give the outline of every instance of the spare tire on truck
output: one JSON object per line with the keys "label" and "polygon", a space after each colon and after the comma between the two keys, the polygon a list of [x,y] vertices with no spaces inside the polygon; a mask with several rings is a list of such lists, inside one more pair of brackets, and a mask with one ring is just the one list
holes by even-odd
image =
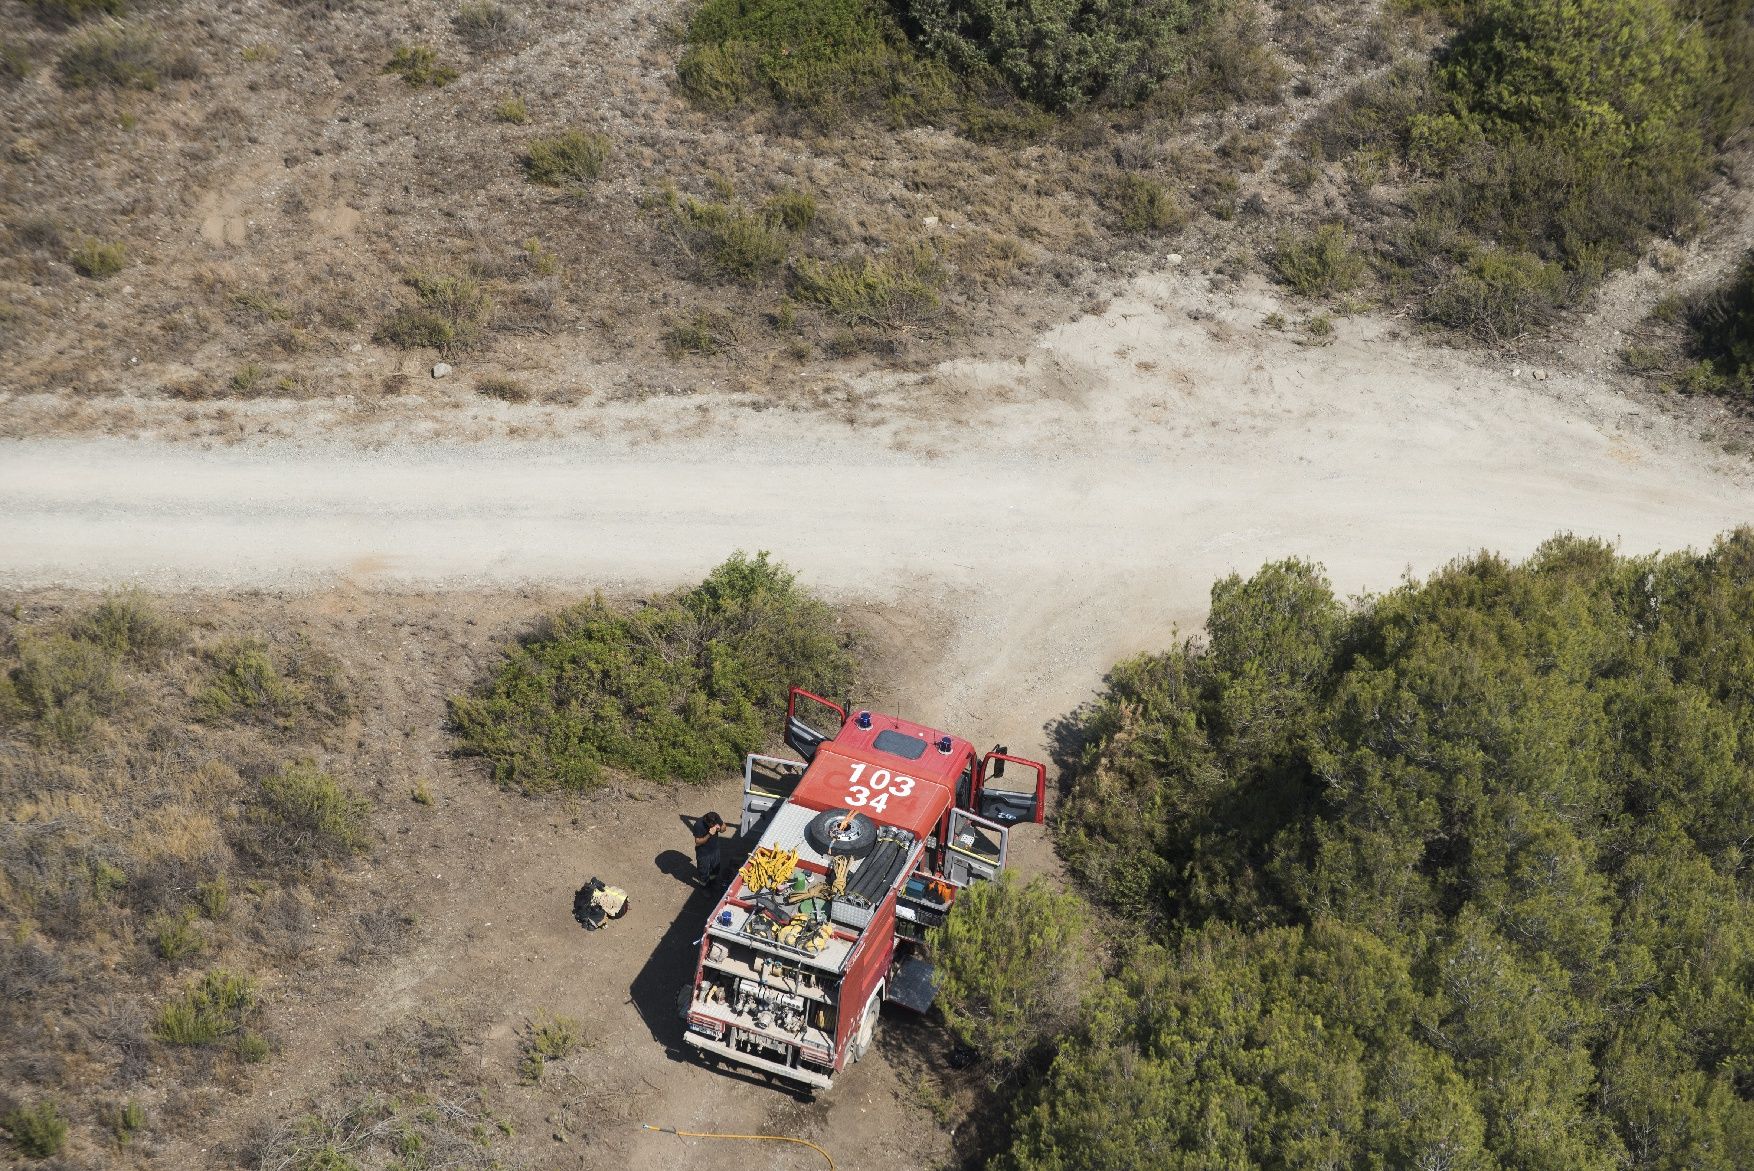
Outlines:
{"label": "spare tire on truck", "polygon": [[824,856],[844,856],[854,859],[863,859],[875,847],[878,833],[876,823],[863,813],[838,810],[828,810],[818,815],[807,824],[804,832],[806,841],[813,850]]}

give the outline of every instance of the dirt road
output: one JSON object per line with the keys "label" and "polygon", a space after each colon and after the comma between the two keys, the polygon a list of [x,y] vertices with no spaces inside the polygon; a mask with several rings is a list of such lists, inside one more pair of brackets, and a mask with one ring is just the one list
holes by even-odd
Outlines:
{"label": "dirt road", "polygon": [[815,411],[754,413],[708,399],[658,399],[597,409],[597,435],[538,444],[395,443],[376,451],[347,442],[198,448],[130,441],[20,441],[0,449],[0,585],[141,583],[174,587],[303,586],[335,580],[392,588],[541,582],[643,588],[687,581],[734,549],[768,548],[829,594],[942,605],[953,613],[965,671],[928,696],[948,720],[1012,710],[1017,743],[1088,690],[1117,653],[1163,643],[1171,623],[1196,624],[1213,577],[1294,553],[1325,562],[1341,590],[1381,589],[1474,547],[1521,555],[1559,529],[1618,539],[1627,550],[1675,549],[1754,518],[1748,462],[1699,440],[1698,427],[1597,384],[1504,369],[1396,336],[1373,318],[1341,321],[1336,344],[1313,348],[1259,325],[1279,304],[1266,292],[1214,299],[1194,274],[1142,277],[1106,311],[1047,332],[1018,360],[958,363],[852,388],[838,419]]}
{"label": "dirt road", "polygon": [[[401,443],[370,451],[344,430],[327,444],[247,444],[213,450],[151,441],[29,441],[0,446],[0,585],[295,588],[338,583],[393,633],[406,618],[379,591],[553,587],[658,588],[689,581],[734,549],[770,549],[813,586],[887,625],[900,654],[880,704],[1041,754],[1046,724],[1092,693],[1108,663],[1198,625],[1213,578],[1294,553],[1324,562],[1340,590],[1382,589],[1475,547],[1521,556],[1559,529],[1617,539],[1628,552],[1682,547],[1754,518],[1754,488],[1745,461],[1700,436],[1701,425],[1559,373],[1543,380],[1392,336],[1382,321],[1342,321],[1335,344],[1314,349],[1258,324],[1277,305],[1263,293],[1212,303],[1193,277],[1143,279],[1105,312],[1050,331],[1020,360],[960,363],[853,387],[836,418],[815,411],[747,413],[727,401],[659,399],[598,410],[596,434],[538,445]],[[595,807],[568,821],[541,806],[498,796],[454,768],[440,730],[444,689],[465,685],[456,656],[394,633],[380,636],[442,677],[408,705],[419,738],[385,756],[432,772],[447,814],[387,860],[432,932],[418,951],[345,998],[287,1008],[289,1091],[327,1064],[333,1045],[410,1005],[490,995],[498,1022],[486,1041],[509,1053],[517,1014],[556,1004],[603,1025],[603,1058],[646,1085],[637,1107],[672,1125],[837,1135],[848,1168],[924,1161],[918,1107],[885,1061],[863,1066],[827,1102],[803,1109],[760,1089],[667,1058],[664,1009],[700,915],[660,848],[680,838],[673,803],[639,802],[599,824]],[[591,946],[591,977],[554,959],[580,951],[561,887],[586,860],[617,874],[663,940],[630,930]],[[638,1136],[632,1113],[588,1147],[568,1147],[578,1166],[673,1167],[679,1148]],[[392,659],[352,665],[383,696],[404,676]],[[732,786],[686,800],[735,804]],[[493,829],[459,843],[457,820]],[[439,612],[425,629],[456,631],[455,615]]]}

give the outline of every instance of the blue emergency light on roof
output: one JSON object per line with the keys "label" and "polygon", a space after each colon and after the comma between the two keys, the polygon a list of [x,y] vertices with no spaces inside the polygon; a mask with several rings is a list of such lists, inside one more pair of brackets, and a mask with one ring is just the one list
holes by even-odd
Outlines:
{"label": "blue emergency light on roof", "polygon": [[857,713],[856,720],[859,727],[863,729],[869,729],[872,725],[872,717],[870,711],[863,710]]}
{"label": "blue emergency light on roof", "polygon": [[946,735],[940,738],[937,743],[937,749],[942,754],[948,755],[952,749],[952,740],[950,736]]}

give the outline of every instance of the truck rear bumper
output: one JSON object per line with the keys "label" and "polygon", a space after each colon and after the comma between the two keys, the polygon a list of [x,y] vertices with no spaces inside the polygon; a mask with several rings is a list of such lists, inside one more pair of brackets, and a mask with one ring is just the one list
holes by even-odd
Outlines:
{"label": "truck rear bumper", "polygon": [[831,1076],[789,1066],[740,1051],[722,1042],[711,1039],[692,1031],[686,1031],[683,1036],[689,1044],[711,1055],[769,1073],[818,1089],[828,1089],[832,1083]]}

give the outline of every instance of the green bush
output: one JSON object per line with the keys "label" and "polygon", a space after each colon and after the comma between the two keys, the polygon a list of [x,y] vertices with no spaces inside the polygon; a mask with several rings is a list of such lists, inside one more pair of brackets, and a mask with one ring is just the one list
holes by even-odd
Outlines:
{"label": "green bush", "polygon": [[817,202],[812,194],[798,190],[786,190],[774,194],[763,202],[762,215],[770,222],[791,232],[800,233],[809,229],[815,222],[817,215]]}
{"label": "green bush", "polygon": [[774,102],[823,119],[874,106],[903,116],[926,115],[950,104],[950,80],[941,67],[919,60],[888,6],[876,0],[705,0],[693,12],[686,31],[686,47],[677,69],[682,88],[698,102],[721,109],[754,102]]}
{"label": "green bush", "polygon": [[160,913],[148,921],[147,928],[155,952],[164,960],[174,962],[193,956],[205,949],[206,940],[195,924],[193,911],[187,909],[177,914]]}
{"label": "green bush", "polygon": [[16,719],[30,722],[41,737],[68,745],[79,745],[93,730],[101,719],[115,711],[124,696],[115,658],[102,647],[63,634],[19,639],[19,664],[9,673],[0,689],[0,722]]}
{"label": "green bush", "polygon": [[1510,340],[1548,323],[1565,301],[1572,283],[1560,266],[1527,253],[1490,250],[1476,255],[1465,267],[1449,275],[1427,298],[1424,309],[1427,319],[1472,334],[1482,340],[1496,342]]}
{"label": "green bush", "polygon": [[197,691],[193,707],[205,720],[241,723],[250,722],[286,730],[303,724],[336,722],[350,713],[351,705],[335,663],[301,643],[278,653],[262,640],[243,639],[222,642],[204,652],[212,671],[208,683]]}
{"label": "green bush", "polygon": [[570,130],[559,135],[534,139],[527,144],[521,164],[531,182],[549,186],[581,186],[599,177],[611,149],[610,140],[604,134]]}
{"label": "green bush", "polygon": [[1685,313],[1692,348],[1702,362],[1708,363],[1721,382],[1717,389],[1733,393],[1745,399],[1754,399],[1754,252],[1751,252],[1738,269],[1721,288],[1694,300]]}
{"label": "green bush", "polygon": [[977,883],[960,892],[944,924],[929,933],[938,987],[937,1002],[953,1035],[989,1062],[999,1080],[1032,1058],[1071,1024],[1096,968],[1085,927],[1089,909],[1076,897],[1056,892],[1040,877],[1022,885],[1007,871],[997,881]]}
{"label": "green bush", "polygon": [[126,264],[126,246],[120,242],[105,242],[86,237],[69,255],[69,263],[79,274],[92,279],[103,279],[119,273]]}
{"label": "green bush", "polygon": [[1593,282],[1607,270],[1637,258],[1651,234],[1684,231],[1698,215],[1695,193],[1709,175],[1713,130],[1704,116],[1725,79],[1710,37],[1698,23],[1680,18],[1669,0],[1573,0],[1557,5],[1534,0],[1487,0],[1472,8],[1450,46],[1432,68],[1431,108],[1408,120],[1408,151],[1415,164],[1442,177],[1430,200],[1452,211],[1470,233],[1510,249],[1529,251]]}
{"label": "green bush", "polygon": [[1282,236],[1270,259],[1277,278],[1303,296],[1327,295],[1346,291],[1356,286],[1364,271],[1364,260],[1356,254],[1344,225],[1336,223],[1323,224],[1310,234]]}
{"label": "green bush", "polygon": [[491,0],[479,0],[463,4],[452,18],[451,24],[454,32],[468,47],[477,52],[505,51],[517,47],[526,39],[527,27],[522,18],[509,9]]}
{"label": "green bush", "polygon": [[938,290],[944,275],[935,253],[927,246],[900,249],[880,257],[867,256],[830,264],[807,258],[797,264],[792,292],[800,301],[818,306],[844,323],[898,329],[921,322],[935,313],[940,305]]}
{"label": "green bush", "polygon": [[249,808],[249,820],[256,833],[256,841],[271,857],[301,859],[344,857],[364,849],[369,839],[369,803],[349,791],[310,761],[290,762],[262,780]]}
{"label": "green bush", "polygon": [[207,972],[175,998],[162,1006],[152,1022],[152,1035],[162,1043],[181,1046],[210,1046],[227,1039],[247,1035],[246,1028],[260,1013],[259,995],[254,981],[245,975],[221,968]]}
{"label": "green bush", "polygon": [[590,789],[608,767],[656,779],[707,780],[739,769],[744,754],[773,740],[792,684],[826,695],[846,695],[854,672],[847,638],[830,609],[798,587],[792,575],[760,553],[753,558],[738,553],[712,571],[701,584],[627,611],[597,598],[557,615],[516,648],[476,694],[451,700],[451,718],[463,751],[486,758],[498,782],[530,792]]}
{"label": "green bush", "polygon": [[814,199],[803,192],[774,197],[760,210],[750,210],[731,200],[711,201],[679,196],[666,188],[663,203],[670,209],[680,245],[693,259],[704,278],[754,285],[774,275],[789,257],[795,237],[815,221]]}
{"label": "green bush", "polygon": [[907,0],[907,11],[922,47],[966,74],[994,73],[1019,96],[1053,110],[1074,110],[1095,101],[1125,106],[1139,103],[1185,68],[1196,13],[1188,0]]}
{"label": "green bush", "polygon": [[1158,234],[1176,232],[1186,226],[1189,216],[1182,202],[1161,183],[1129,172],[1120,176],[1112,189],[1111,202],[1123,228],[1130,232],[1142,234]]}
{"label": "green bush", "polygon": [[1459,24],[1449,43],[1428,64],[1397,66],[1331,104],[1300,137],[1306,150],[1334,160],[1370,151],[1399,158],[1413,178],[1413,225],[1392,237],[1387,256],[1399,286],[1416,290],[1426,316],[1492,339],[1543,325],[1554,309],[1642,255],[1652,236],[1686,235],[1702,222],[1699,194],[1723,145],[1754,121],[1754,28],[1738,0],[1482,0],[1444,9]]}
{"label": "green bush", "polygon": [[474,280],[467,277],[415,272],[406,279],[406,284],[415,292],[418,304],[398,309],[385,320],[376,333],[377,339],[405,349],[432,348],[449,355],[477,348],[484,342],[496,308],[492,296]]}
{"label": "green bush", "polygon": [[116,659],[127,659],[146,664],[155,663],[171,651],[179,649],[187,643],[187,632],[183,624],[163,614],[147,596],[138,591],[110,593],[94,608],[74,621],[70,631],[73,637],[98,647]]}
{"label": "green bush", "polygon": [[545,1016],[530,1023],[522,1039],[519,1066],[520,1080],[526,1084],[535,1084],[541,1080],[549,1062],[563,1060],[577,1048],[581,1035],[578,1021],[566,1016]]}
{"label": "green bush", "polygon": [[35,1159],[48,1158],[60,1153],[65,1144],[68,1132],[68,1124],[57,1103],[49,1098],[28,1106],[21,1105],[0,1116],[0,1127],[4,1127],[14,1147],[24,1156]]}
{"label": "green bush", "polygon": [[428,45],[399,46],[384,67],[383,72],[398,75],[410,88],[431,87],[444,87],[460,75],[456,69],[439,61],[436,51]]}

